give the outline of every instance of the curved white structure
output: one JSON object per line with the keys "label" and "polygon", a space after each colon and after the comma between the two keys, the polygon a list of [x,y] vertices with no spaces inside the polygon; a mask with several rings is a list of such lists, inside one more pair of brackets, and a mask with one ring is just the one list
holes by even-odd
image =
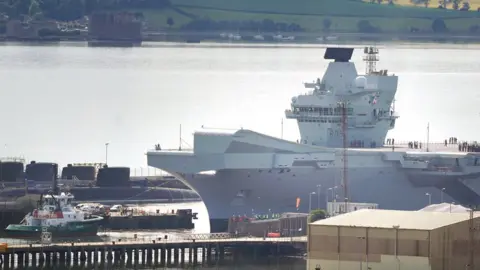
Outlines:
{"label": "curved white structure", "polygon": [[[322,78],[313,83],[305,83],[305,87],[313,89],[310,93],[292,98],[291,108],[285,112],[288,119],[297,119],[302,141],[292,142],[243,129],[230,133],[195,132],[193,151],[148,151],[148,165],[164,170],[176,176],[199,193],[207,207],[211,218],[225,218],[242,214],[296,211],[308,212],[309,206],[325,208],[326,202],[335,199],[343,201],[347,192],[348,201],[357,202],[378,203],[380,208],[407,210],[418,210],[429,203],[429,193],[438,201],[441,195],[444,200],[450,202],[454,199],[462,204],[476,204],[480,202],[480,196],[476,193],[478,185],[476,179],[480,174],[480,167],[474,154],[455,152],[456,146],[447,147],[448,153],[432,152],[423,152],[398,146],[383,147],[387,131],[395,127],[397,116],[392,103],[397,89],[398,76],[388,75],[387,70],[375,71],[378,50],[371,48],[365,48],[367,67],[366,75],[358,75],[354,63],[349,62],[354,49],[328,48],[325,59],[333,59]],[[206,171],[215,171],[215,174],[200,174]],[[297,210],[297,198],[301,199]]]}

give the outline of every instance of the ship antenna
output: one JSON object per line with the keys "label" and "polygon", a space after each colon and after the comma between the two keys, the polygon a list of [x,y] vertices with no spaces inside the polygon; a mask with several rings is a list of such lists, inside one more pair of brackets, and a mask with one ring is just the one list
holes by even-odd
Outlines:
{"label": "ship antenna", "polygon": [[377,48],[372,46],[370,46],[364,48],[364,55],[363,59],[366,63],[366,74],[371,74],[376,72],[376,64],[379,60],[379,52]]}
{"label": "ship antenna", "polygon": [[427,124],[427,139],[426,152],[429,152],[429,147],[430,131],[430,126],[428,122]]}

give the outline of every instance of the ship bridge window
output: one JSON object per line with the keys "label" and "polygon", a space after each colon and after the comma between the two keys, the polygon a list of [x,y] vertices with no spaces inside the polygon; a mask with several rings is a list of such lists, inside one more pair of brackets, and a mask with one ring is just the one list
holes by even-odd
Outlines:
{"label": "ship bridge window", "polygon": [[[343,113],[341,109],[341,108],[336,107],[335,109],[334,107],[334,115],[342,115]],[[353,108],[347,108],[347,115],[353,115]]]}
{"label": "ship bridge window", "polygon": [[[313,113],[311,112],[317,113],[320,115],[327,115],[325,116],[335,115],[337,116],[342,115],[342,111],[340,108],[336,107],[294,107],[293,109],[294,113],[304,112]],[[353,115],[353,108],[347,108],[347,115]]]}

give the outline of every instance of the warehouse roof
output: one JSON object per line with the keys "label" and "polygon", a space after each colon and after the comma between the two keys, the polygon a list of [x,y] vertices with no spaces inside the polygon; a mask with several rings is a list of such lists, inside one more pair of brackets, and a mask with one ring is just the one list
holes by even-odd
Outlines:
{"label": "warehouse roof", "polygon": [[457,205],[449,203],[443,203],[439,204],[434,204],[426,206],[426,207],[419,210],[417,211],[428,211],[445,212],[449,212],[462,213],[469,212],[471,209],[464,207],[460,205]]}
{"label": "warehouse roof", "polygon": [[[470,219],[470,213],[464,213],[435,212],[425,211],[405,211],[391,210],[369,209],[361,209],[314,222],[313,225],[336,226],[367,227],[376,228],[392,228],[397,225],[401,229],[426,230],[431,230],[460,222]],[[476,214],[477,218],[480,215]]]}

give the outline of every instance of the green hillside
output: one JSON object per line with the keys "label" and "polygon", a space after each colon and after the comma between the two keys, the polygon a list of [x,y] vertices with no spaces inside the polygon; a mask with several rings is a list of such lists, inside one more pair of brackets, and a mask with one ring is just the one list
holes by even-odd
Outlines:
{"label": "green hillside", "polygon": [[314,15],[331,16],[354,17],[372,17],[405,18],[419,18],[423,19],[446,18],[463,18],[480,17],[480,13],[471,11],[471,12],[430,8],[394,5],[393,6],[367,3],[362,1],[346,0],[278,0],[274,1],[258,0],[231,0],[227,1],[223,0],[170,0],[173,5],[181,7],[207,8],[213,10],[233,11],[242,12],[267,14],[298,15]]}
{"label": "green hillside", "polygon": [[171,0],[171,9],[160,11],[147,12],[147,19],[153,20],[161,26],[166,27],[166,17],[172,18],[175,22],[172,28],[178,28],[195,19],[208,19],[214,21],[261,21],[266,19],[289,24],[293,23],[301,26],[305,31],[316,32],[325,30],[324,22],[327,18],[331,23],[329,31],[352,32],[357,32],[359,21],[366,20],[381,32],[409,32],[413,27],[423,32],[432,32],[432,21],[437,18],[443,19],[449,31],[454,32],[468,32],[473,27],[480,24],[480,12],[472,11],[459,11],[455,10],[395,5],[375,4],[350,0],[278,0],[274,1],[258,0]]}

